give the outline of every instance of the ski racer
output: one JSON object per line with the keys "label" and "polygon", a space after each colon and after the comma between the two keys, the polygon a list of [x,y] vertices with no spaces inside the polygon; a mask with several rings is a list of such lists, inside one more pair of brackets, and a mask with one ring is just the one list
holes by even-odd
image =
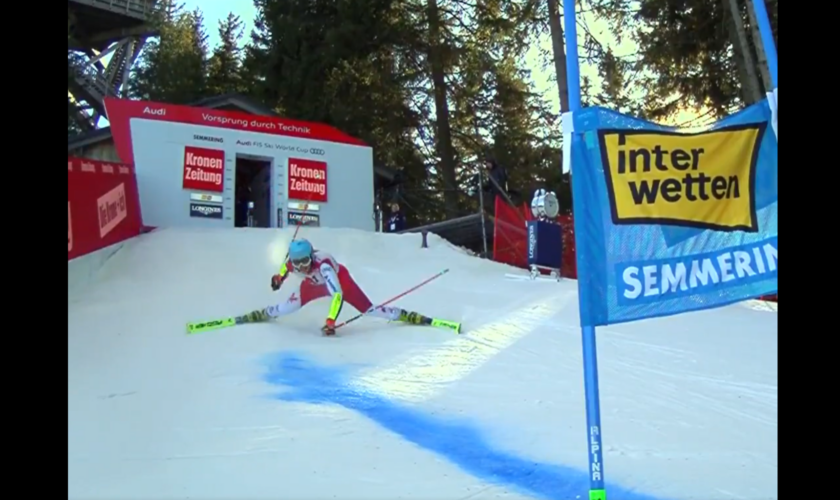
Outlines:
{"label": "ski racer", "polygon": [[460,324],[438,320],[398,308],[386,306],[375,307],[344,266],[340,264],[330,254],[313,248],[310,242],[304,239],[291,241],[288,258],[281,267],[279,273],[271,277],[271,290],[278,291],[288,276],[293,273],[303,278],[298,290],[294,291],[286,302],[251,312],[235,318],[237,324],[266,321],[295,312],[311,301],[324,297],[332,296],[332,303],[322,331],[326,335],[335,335],[336,322],[345,301],[362,313],[392,321],[399,321],[416,325],[431,325],[448,327],[460,332]]}

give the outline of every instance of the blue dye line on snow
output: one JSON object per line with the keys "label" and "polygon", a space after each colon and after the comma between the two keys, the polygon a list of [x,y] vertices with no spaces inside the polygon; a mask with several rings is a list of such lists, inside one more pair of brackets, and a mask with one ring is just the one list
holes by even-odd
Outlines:
{"label": "blue dye line on snow", "polygon": [[[335,404],[357,412],[412,443],[442,456],[466,472],[484,481],[513,488],[523,493],[549,500],[588,499],[588,476],[586,471],[548,463],[542,463],[502,451],[489,443],[476,426],[467,422],[431,416],[378,395],[348,386],[347,370],[321,366],[295,353],[281,353],[269,358],[266,382],[288,389],[276,396],[278,400],[322,404]],[[609,500],[662,500],[654,497],[610,484],[607,488]]]}

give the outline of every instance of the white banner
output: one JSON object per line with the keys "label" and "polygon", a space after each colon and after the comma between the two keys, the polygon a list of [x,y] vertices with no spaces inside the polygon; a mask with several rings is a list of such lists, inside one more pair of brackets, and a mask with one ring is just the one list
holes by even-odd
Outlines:
{"label": "white banner", "polygon": [[205,202],[216,203],[223,203],[223,197],[220,195],[200,193],[190,193],[190,199],[193,201]]}
{"label": "white banner", "polygon": [[771,92],[767,93],[768,102],[772,112],[772,119],[771,123],[775,134],[778,138],[778,87]]}
{"label": "white banner", "polygon": [[294,202],[289,201],[288,204],[288,210],[296,210],[308,212],[315,212],[320,210],[319,205],[314,203]]}
{"label": "white banner", "polygon": [[563,148],[563,152],[562,173],[571,173],[571,153],[572,135],[574,131],[573,116],[572,112],[564,112],[562,116]]}

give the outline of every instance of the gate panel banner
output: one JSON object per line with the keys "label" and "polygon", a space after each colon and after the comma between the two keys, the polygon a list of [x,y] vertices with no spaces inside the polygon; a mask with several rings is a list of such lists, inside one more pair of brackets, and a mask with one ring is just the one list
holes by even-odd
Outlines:
{"label": "gate panel banner", "polygon": [[770,124],[772,113],[766,99],[699,132],[679,131],[602,108],[588,108],[574,113],[573,156],[573,195],[575,203],[576,235],[582,326],[598,326],[715,307],[777,292],[777,138]]}

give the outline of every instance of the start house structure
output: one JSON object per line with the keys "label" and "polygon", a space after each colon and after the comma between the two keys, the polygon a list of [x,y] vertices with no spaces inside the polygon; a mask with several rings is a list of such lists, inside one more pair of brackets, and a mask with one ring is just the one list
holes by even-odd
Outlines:
{"label": "start house structure", "polygon": [[383,167],[374,167],[372,149],[361,141],[327,125],[285,119],[240,95],[227,95],[204,100],[189,106],[106,98],[105,105],[110,126],[69,138],[68,149],[70,156],[134,164],[136,171],[143,223],[150,226],[232,227],[236,226],[279,227],[300,222],[304,224],[374,230],[379,216],[375,193],[394,181],[394,173]]}

